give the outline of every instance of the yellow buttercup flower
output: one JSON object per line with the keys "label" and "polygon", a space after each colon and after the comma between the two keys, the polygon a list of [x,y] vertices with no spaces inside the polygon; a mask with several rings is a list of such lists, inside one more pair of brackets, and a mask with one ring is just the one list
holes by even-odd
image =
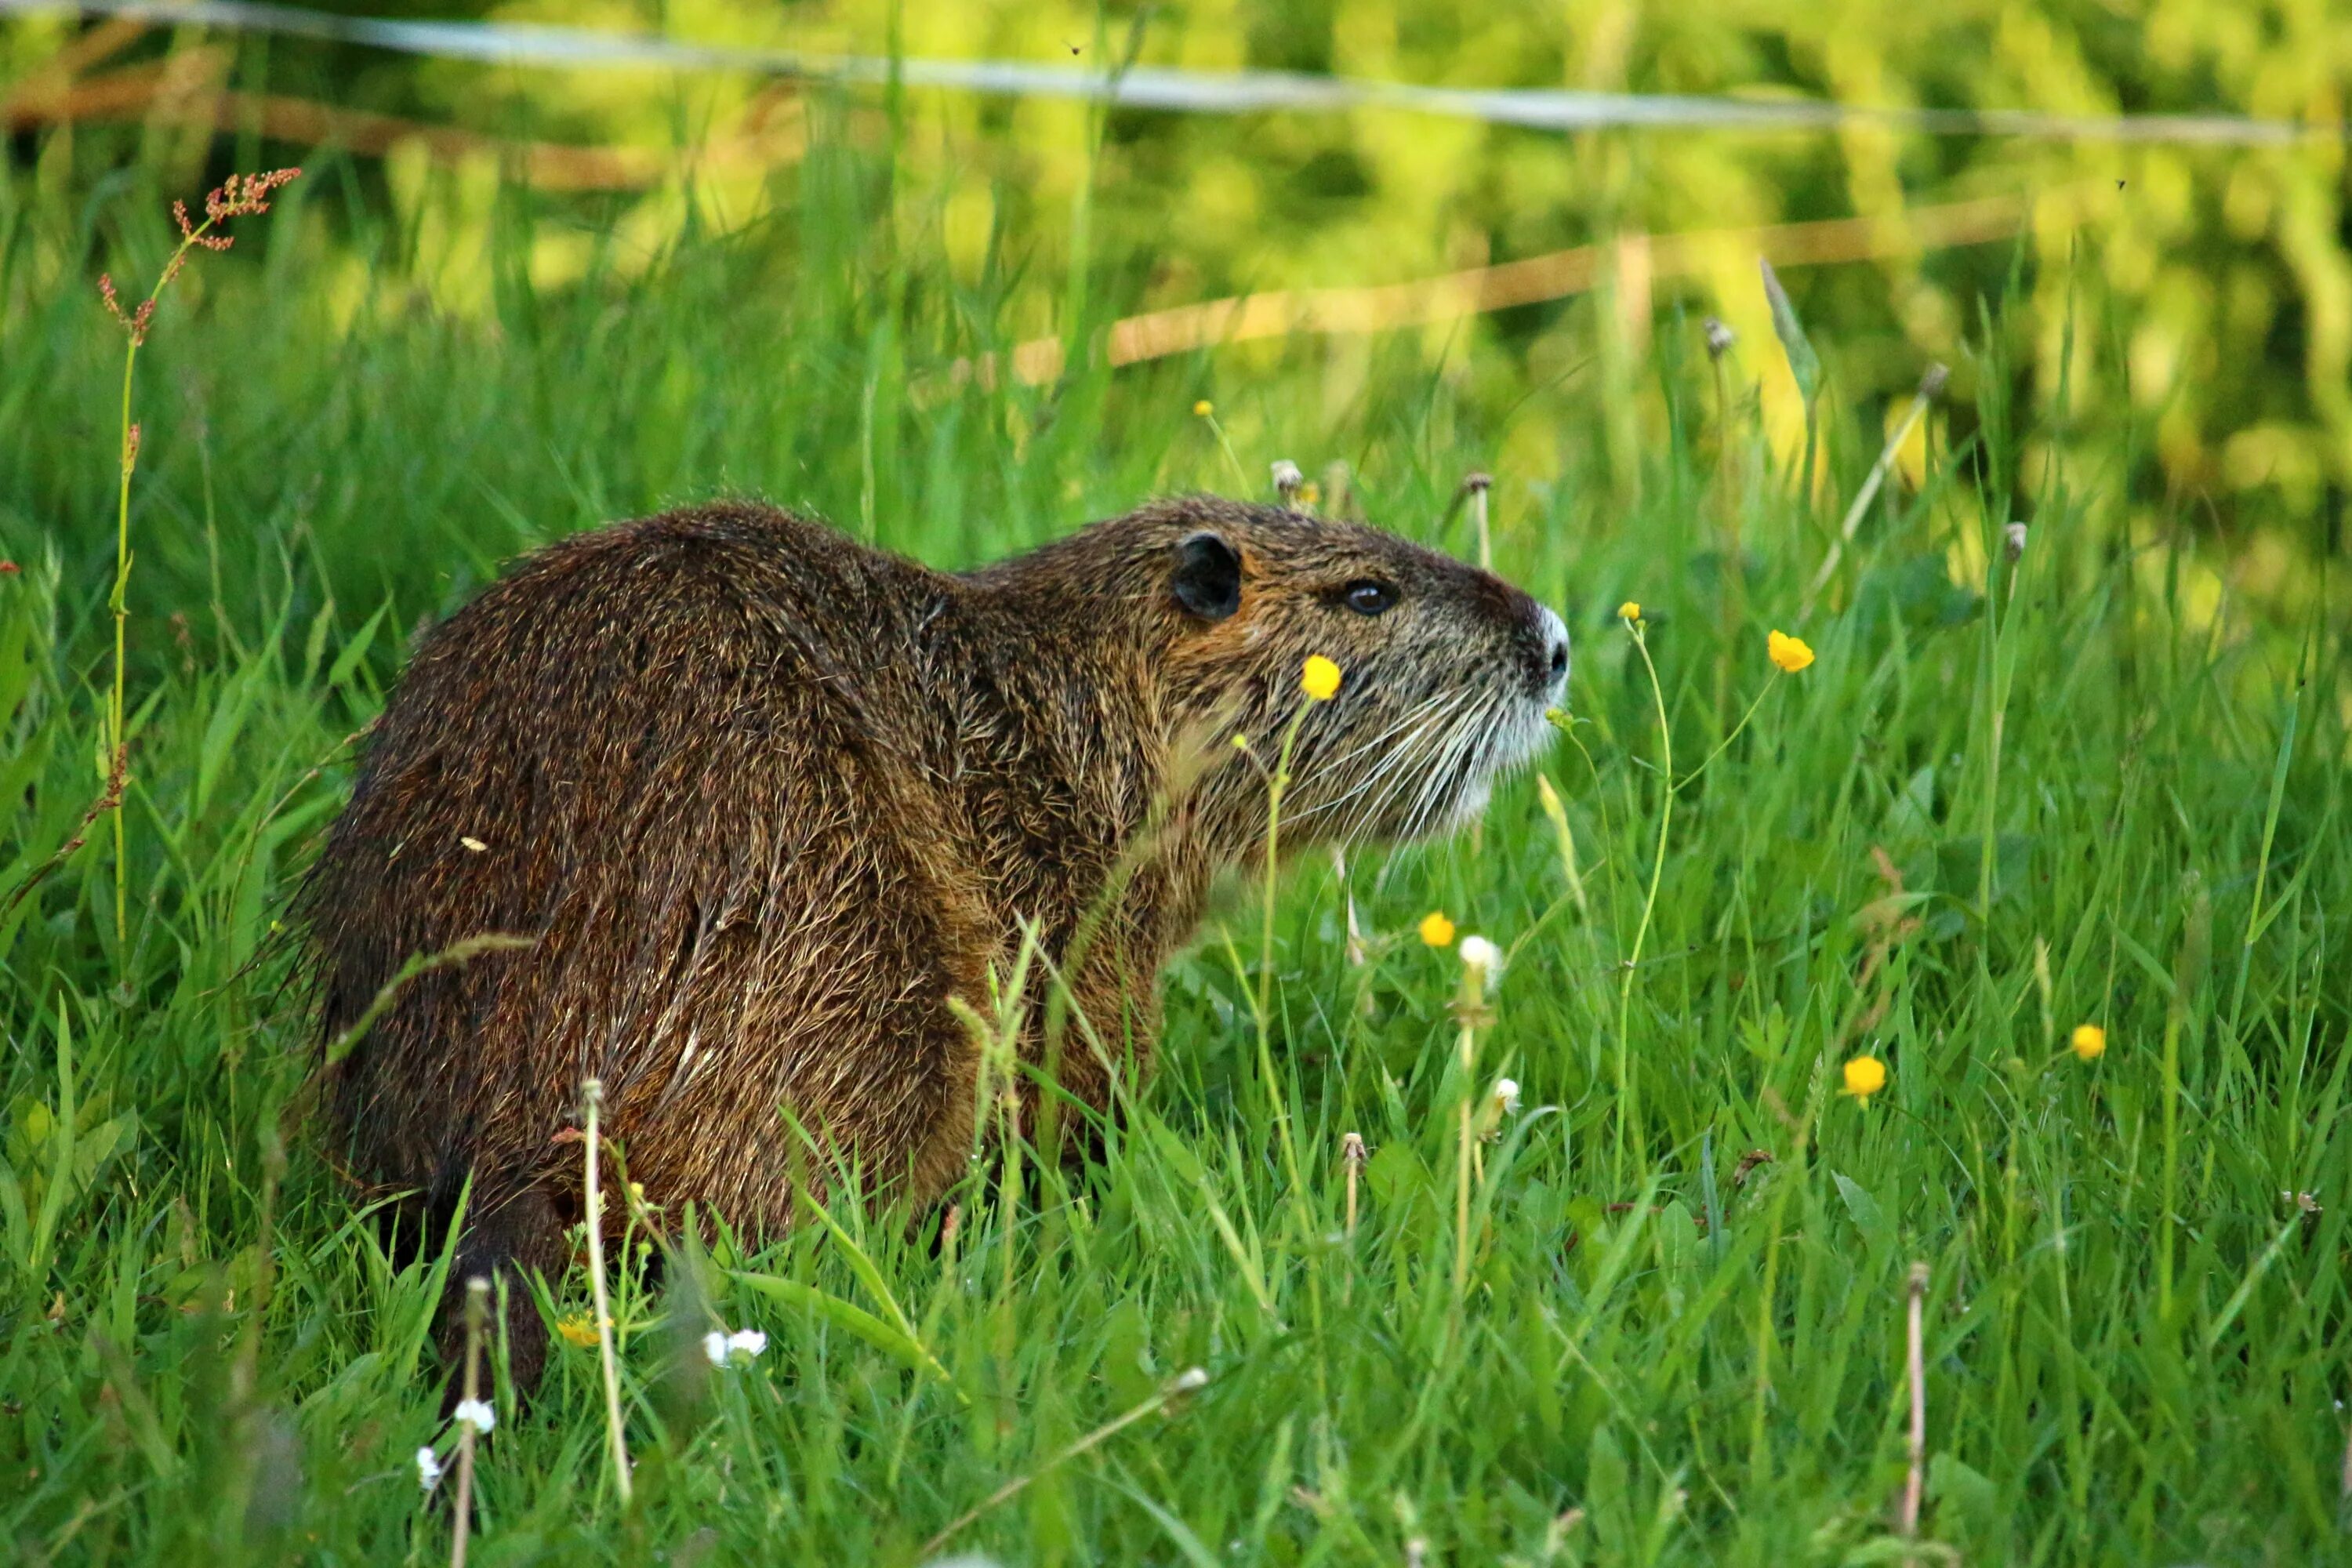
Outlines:
{"label": "yellow buttercup flower", "polygon": [[591,1318],[586,1312],[576,1312],[561,1318],[555,1326],[558,1333],[565,1342],[576,1347],[588,1348],[598,1344],[598,1334]]}
{"label": "yellow buttercup flower", "polygon": [[1847,1060],[1843,1068],[1843,1092],[1866,1103],[1869,1098],[1884,1089],[1887,1080],[1887,1071],[1884,1063],[1875,1058],[1866,1055]]}
{"label": "yellow buttercup flower", "polygon": [[1208,399],[1202,399],[1195,402],[1192,407],[1192,412],[1195,416],[1206,418],[1213,414],[1213,405]]}
{"label": "yellow buttercup flower", "polygon": [[1300,686],[1309,698],[1318,702],[1330,700],[1339,690],[1342,677],[1339,666],[1319,654],[1307,657],[1302,670]]}
{"label": "yellow buttercup flower", "polygon": [[1443,949],[1451,945],[1455,938],[1455,927],[1442,910],[1433,910],[1421,921],[1418,930],[1421,939],[1428,947]]}
{"label": "yellow buttercup flower", "polygon": [[1809,667],[1815,659],[1814,651],[1801,639],[1787,636],[1775,628],[1768,636],[1768,655],[1773,664],[1784,672],[1796,673]]}
{"label": "yellow buttercup flower", "polygon": [[2070,1047],[2077,1058],[2087,1063],[2102,1057],[2106,1048],[2106,1037],[2105,1029],[2097,1025],[2085,1023],[2074,1028],[2070,1037]]}
{"label": "yellow buttercup flower", "polygon": [[1642,614],[1642,607],[1639,602],[1629,599],[1620,605],[1617,612],[1621,619],[1629,623],[1640,621]]}

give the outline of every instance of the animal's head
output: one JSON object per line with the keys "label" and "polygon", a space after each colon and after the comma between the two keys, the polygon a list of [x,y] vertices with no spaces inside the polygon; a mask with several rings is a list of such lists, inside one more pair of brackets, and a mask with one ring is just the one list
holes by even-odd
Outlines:
{"label": "animal's head", "polygon": [[[1569,639],[1560,617],[1496,575],[1376,529],[1278,509],[1188,500],[1143,513],[1165,630],[1162,686],[1179,727],[1228,747],[1238,733],[1265,769],[1274,769],[1295,722],[1282,823],[1286,843],[1407,838],[1450,830],[1482,810],[1496,777],[1533,759],[1549,735],[1545,712],[1560,700],[1569,670]],[[1244,758],[1227,757],[1199,785],[1232,821],[1263,823],[1264,775]],[[1337,691],[1318,701],[1301,685],[1309,657],[1328,659],[1339,671]]]}

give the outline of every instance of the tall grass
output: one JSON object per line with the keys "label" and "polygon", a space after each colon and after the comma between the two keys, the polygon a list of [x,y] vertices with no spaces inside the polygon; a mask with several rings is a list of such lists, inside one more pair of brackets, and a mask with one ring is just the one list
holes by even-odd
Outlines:
{"label": "tall grass", "polygon": [[[499,1422],[477,1456],[472,1560],[908,1562],[935,1535],[1019,1563],[1448,1561],[1787,1563],[1958,1552],[1970,1562],[2316,1561],[2337,1552],[2347,1219],[2346,669],[2341,617],[2275,625],[2169,542],[2128,536],[2102,469],[2021,465],[1993,300],[1979,353],[1953,369],[1978,436],[1885,489],[1810,616],[1797,612],[1882,442],[1824,356],[1819,484],[1778,468],[1753,420],[1758,345],[1702,366],[1696,321],[1660,322],[1662,424],[1634,475],[1531,487],[1497,473],[1489,527],[1496,565],[1562,610],[1576,637],[1570,743],[1509,790],[1475,838],[1291,871],[1255,968],[1265,909],[1236,891],[1168,978],[1164,1065],[1083,1169],[1000,1144],[959,1189],[956,1234],[845,1205],[788,1238],[734,1237],[655,1285],[642,1215],[607,1264],[633,1495],[613,1489],[599,1357],[560,1339],[541,1397],[520,1411],[496,1344],[484,1352]],[[412,302],[354,169],[315,166],[245,246],[168,297],[142,357],[160,403],[132,503],[128,916],[117,940],[110,865],[85,847],[1,914],[0,1535],[29,1561],[438,1560],[452,1489],[423,1492],[412,1456],[442,1431],[430,1329],[450,1238],[385,1237],[299,1117],[310,1039],[276,921],[415,626],[460,602],[513,552],[581,526],[725,490],[810,507],[947,566],[1016,550],[1159,491],[1227,484],[1224,437],[1248,466],[1340,458],[1372,517],[1466,554],[1475,544],[1447,502],[1514,421],[1601,418],[1592,389],[1548,384],[1495,345],[1373,344],[1360,392],[1327,402],[1322,347],[1274,348],[1031,390],[953,384],[953,358],[1004,345],[991,284],[959,283],[929,233],[862,248],[888,197],[879,154],[822,143],[779,219],[551,294],[527,287],[530,202],[506,203],[482,263],[501,283],[491,319],[457,323]],[[161,262],[166,192],[132,178],[81,212],[16,174],[0,183],[0,899],[58,853],[88,810],[107,641],[115,335],[87,290],[98,268]],[[1432,908],[1509,950],[1475,1059],[1525,1086],[1456,1211],[1459,961],[1412,934]],[[1919,1258],[1927,1423],[1919,1542],[1895,1534],[1908,1466],[1907,1282]],[[771,1335],[750,1365],[677,1355],[716,1315]],[[997,1022],[1048,1004],[1042,966],[979,1006]],[[1866,1051],[1891,1075],[1866,1100],[1838,1094],[1843,1062]],[[1804,637],[1818,662],[1776,676],[1766,632]],[[2072,353],[2111,366],[2125,345],[2086,318]],[[346,252],[372,269],[357,295],[316,284]],[[578,1270],[545,1305],[591,1321]],[[2111,1042],[2091,1063],[2063,1047],[2086,1020]]]}

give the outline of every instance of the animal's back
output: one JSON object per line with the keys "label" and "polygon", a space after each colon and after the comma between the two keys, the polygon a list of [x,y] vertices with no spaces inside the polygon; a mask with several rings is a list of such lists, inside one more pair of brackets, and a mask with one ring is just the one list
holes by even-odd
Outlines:
{"label": "animal's back", "polygon": [[950,581],[766,508],[721,506],[584,535],[533,558],[430,635],[375,731],[350,806],[329,838],[307,898],[328,1037],[348,1026],[409,959],[488,931],[526,935],[535,945],[425,973],[405,986],[337,1070],[333,1098],[353,1174],[380,1187],[418,1190],[437,1222],[472,1172],[473,1212],[486,1253],[551,1267],[550,1238],[577,1216],[577,1154],[552,1141],[572,1120],[583,1079],[603,1079],[633,1179],[697,1194],[746,1224],[781,1221],[795,1162],[785,1137],[716,1144],[709,1128],[771,1126],[784,1104],[837,1145],[935,1151],[917,1182],[935,1188],[953,1167],[969,1068],[943,998],[975,989],[988,936],[970,889],[956,884],[940,804],[924,798],[921,632],[926,603],[953,591]]}

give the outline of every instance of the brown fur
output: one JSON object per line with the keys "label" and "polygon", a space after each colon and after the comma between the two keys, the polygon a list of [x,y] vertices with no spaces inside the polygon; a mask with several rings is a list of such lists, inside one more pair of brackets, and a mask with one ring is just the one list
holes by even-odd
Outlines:
{"label": "brown fur", "polygon": [[[331,1100],[347,1159],[362,1182],[412,1191],[415,1220],[444,1224],[470,1174],[471,1211],[454,1279],[505,1266],[559,1270],[578,1211],[579,1150],[558,1143],[591,1077],[604,1083],[609,1127],[652,1203],[700,1202],[757,1234],[786,1224],[794,1173],[807,1173],[780,1110],[863,1165],[869,1181],[927,1203],[956,1178],[972,1145],[976,1051],[947,998],[985,1006],[991,968],[1009,965],[1028,920],[1058,960],[1093,910],[1101,921],[1070,980],[1076,1006],[1141,1072],[1154,1047],[1157,971],[1196,924],[1212,876],[1263,842],[1264,776],[1227,743],[1238,730],[1269,765],[1299,704],[1302,659],[1321,652],[1346,672],[1339,698],[1309,712],[1298,734],[1283,844],[1413,835],[1475,812],[1495,771],[1532,755],[1566,658],[1559,621],[1492,575],[1370,529],[1206,499],[1161,503],[967,576],[944,575],[764,506],[719,504],[578,535],[532,556],[425,638],[383,717],[304,897],[325,1038],[348,1028],[405,961],[483,931],[525,932],[537,942],[413,980],[335,1071]],[[1222,617],[1188,609],[1173,584],[1190,539],[1239,557],[1238,605]],[[1090,1049],[1057,1063],[1064,1086],[1105,1109],[1112,1084]],[[545,1331],[528,1306],[509,1322],[519,1375],[535,1378]],[[1370,578],[1396,585],[1396,607],[1372,617],[1346,607],[1346,586]]]}

